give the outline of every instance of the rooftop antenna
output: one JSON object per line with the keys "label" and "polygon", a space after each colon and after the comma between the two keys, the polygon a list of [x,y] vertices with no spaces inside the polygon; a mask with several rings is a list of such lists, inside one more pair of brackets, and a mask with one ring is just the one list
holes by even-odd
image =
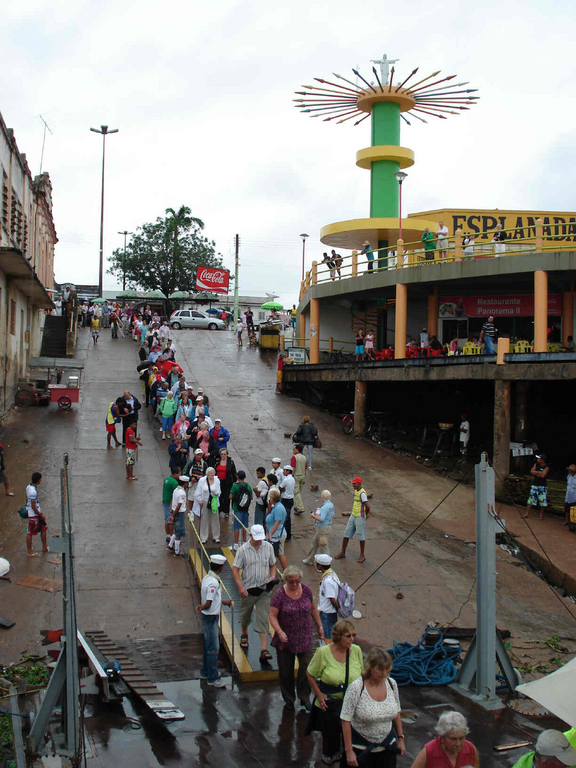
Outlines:
{"label": "rooftop antenna", "polygon": [[43,138],[41,156],[40,165],[40,169],[39,173],[42,174],[43,159],[45,146],[46,134],[47,129],[52,136],[53,133],[45,120],[40,114],[39,116],[44,125]]}

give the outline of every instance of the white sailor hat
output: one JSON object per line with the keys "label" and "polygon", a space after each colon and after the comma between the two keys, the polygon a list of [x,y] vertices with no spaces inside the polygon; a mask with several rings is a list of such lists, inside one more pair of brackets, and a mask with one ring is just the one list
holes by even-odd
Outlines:
{"label": "white sailor hat", "polygon": [[314,557],[315,561],[319,564],[323,566],[328,566],[330,565],[332,561],[332,557],[330,555],[326,554],[316,554]]}
{"label": "white sailor hat", "polygon": [[217,565],[221,565],[225,564],[227,559],[224,555],[215,554],[210,556],[210,562],[215,564]]}

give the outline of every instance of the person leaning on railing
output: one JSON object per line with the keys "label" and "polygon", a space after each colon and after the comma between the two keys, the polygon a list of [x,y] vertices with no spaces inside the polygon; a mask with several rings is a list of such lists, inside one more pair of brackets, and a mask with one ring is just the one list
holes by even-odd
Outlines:
{"label": "person leaning on railing", "polygon": [[434,235],[427,226],[421,238],[421,242],[424,243],[425,257],[425,261],[430,261],[434,260],[435,247]]}

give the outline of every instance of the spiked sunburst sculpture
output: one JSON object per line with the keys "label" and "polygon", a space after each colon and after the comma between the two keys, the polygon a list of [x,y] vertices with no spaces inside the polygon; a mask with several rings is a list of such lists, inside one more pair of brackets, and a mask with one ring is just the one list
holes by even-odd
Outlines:
{"label": "spiked sunburst sculpture", "polygon": [[[428,122],[425,116],[446,119],[448,115],[458,115],[476,103],[479,97],[470,95],[478,89],[463,88],[469,83],[448,84],[456,75],[436,79],[440,75],[438,71],[409,85],[419,70],[415,68],[401,83],[394,83],[395,64],[398,60],[390,60],[384,53],[383,58],[372,62],[380,65],[380,73],[372,66],[375,82],[370,83],[356,70],[352,70],[363,86],[334,73],[336,81],[314,78],[322,86],[306,85],[295,94],[306,98],[295,99],[295,106],[311,117],[320,117],[326,122],[336,120],[338,124],[353,120],[356,126],[372,115],[372,146],[358,151],[355,163],[360,167],[371,170],[371,218],[346,221],[328,225],[321,230],[321,241],[326,245],[345,248],[360,248],[367,239],[374,248],[382,248],[395,243],[399,233],[398,210],[398,184],[395,173],[414,164],[414,153],[410,149],[400,146],[400,119],[410,125],[407,115],[424,123]],[[410,218],[401,220],[404,242],[418,240],[426,227],[435,228],[438,223],[421,219]]]}

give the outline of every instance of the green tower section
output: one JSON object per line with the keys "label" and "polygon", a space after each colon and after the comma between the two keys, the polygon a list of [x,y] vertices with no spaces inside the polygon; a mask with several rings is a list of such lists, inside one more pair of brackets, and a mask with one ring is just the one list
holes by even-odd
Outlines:
{"label": "green tower section", "polygon": [[[398,217],[399,194],[398,183],[394,175],[400,170],[399,162],[390,160],[379,160],[373,162],[371,166],[371,191],[370,214],[372,218],[383,217]],[[372,105],[372,146],[391,145],[400,146],[400,104],[392,102],[379,102]]]}

